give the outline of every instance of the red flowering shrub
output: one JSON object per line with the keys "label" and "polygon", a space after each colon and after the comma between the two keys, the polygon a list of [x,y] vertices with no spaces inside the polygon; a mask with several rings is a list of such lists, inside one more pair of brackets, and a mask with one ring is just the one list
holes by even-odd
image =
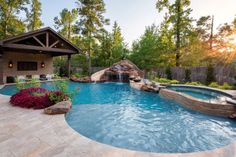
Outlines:
{"label": "red flowering shrub", "polygon": [[52,105],[54,104],[49,100],[48,93],[49,91],[43,88],[38,87],[32,88],[24,89],[20,91],[20,92],[16,94],[11,97],[10,102],[12,105],[17,106],[24,108],[41,109],[43,109]]}

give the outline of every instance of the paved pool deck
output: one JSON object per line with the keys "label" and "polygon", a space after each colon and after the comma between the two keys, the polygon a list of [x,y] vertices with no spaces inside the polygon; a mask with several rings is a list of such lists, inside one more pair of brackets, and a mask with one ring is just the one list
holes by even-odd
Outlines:
{"label": "paved pool deck", "polygon": [[43,114],[43,110],[33,110],[25,109],[14,107],[9,104],[9,97],[7,96],[0,95],[0,157],[236,157],[236,142],[222,148],[210,151],[196,153],[178,154],[167,154],[149,153],[132,151],[124,149],[117,148],[107,145],[96,142],[84,137],[69,127],[65,120],[64,115],[59,115],[51,116]]}

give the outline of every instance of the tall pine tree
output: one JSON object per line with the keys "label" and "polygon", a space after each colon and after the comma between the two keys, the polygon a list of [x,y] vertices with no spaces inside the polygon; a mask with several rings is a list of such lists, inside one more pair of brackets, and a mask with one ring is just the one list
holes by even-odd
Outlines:
{"label": "tall pine tree", "polygon": [[89,63],[89,72],[91,75],[91,55],[94,49],[92,44],[96,42],[95,41],[99,36],[102,31],[103,33],[104,27],[104,25],[109,23],[109,20],[105,18],[103,14],[105,13],[105,4],[103,0],[78,0],[77,3],[78,4],[80,20],[78,22],[78,26],[85,42],[86,51],[88,55]]}
{"label": "tall pine tree", "polygon": [[167,12],[169,16],[168,20],[169,20],[173,27],[173,35],[175,40],[175,44],[176,50],[175,49],[176,55],[176,66],[180,66],[181,48],[182,47],[187,43],[188,43],[187,37],[189,34],[191,30],[191,24],[193,20],[190,17],[192,10],[193,9],[189,8],[190,4],[190,0],[175,0],[172,4],[170,0],[157,0],[156,7],[160,13],[163,9],[167,8]]}
{"label": "tall pine tree", "polygon": [[59,33],[69,40],[71,40],[73,33],[74,35],[75,28],[75,24],[78,17],[78,9],[73,9],[70,11],[67,9],[63,9],[61,13],[60,12],[60,17],[56,17],[54,18],[55,28],[59,30]]}
{"label": "tall pine tree", "polygon": [[15,35],[21,33],[25,31],[25,26],[24,22],[17,16],[23,11],[24,12],[27,10],[26,5],[29,3],[28,0],[0,0],[0,39],[6,38],[6,37]]}
{"label": "tall pine tree", "polygon": [[30,12],[27,13],[27,20],[28,22],[27,29],[30,31],[36,30],[42,27],[43,25],[43,23],[40,18],[42,13],[41,4],[39,0],[31,0],[31,7]]}

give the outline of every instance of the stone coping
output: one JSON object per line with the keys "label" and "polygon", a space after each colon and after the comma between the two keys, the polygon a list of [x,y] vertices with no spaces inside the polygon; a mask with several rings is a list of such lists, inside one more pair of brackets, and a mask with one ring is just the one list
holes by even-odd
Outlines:
{"label": "stone coping", "polygon": [[[68,78],[66,79],[54,79],[50,80],[40,81],[40,80],[36,82],[43,83],[52,82],[57,81],[61,81],[70,80]],[[2,86],[11,85],[16,85],[16,83],[7,83]],[[21,82],[24,83],[28,83],[26,82]],[[0,88],[1,90],[1,86],[0,84]]]}
{"label": "stone coping", "polygon": [[216,116],[229,117],[233,114],[235,114],[236,113],[236,109],[235,105],[226,103],[227,102],[212,102],[202,101],[191,96],[189,96],[185,94],[168,89],[161,89],[160,92],[161,95],[168,99],[174,100],[179,103],[183,106],[192,110],[201,112],[207,114]]}
{"label": "stone coping", "polygon": [[152,153],[133,151],[125,149],[122,149],[96,142],[81,135],[72,129],[67,123],[64,115],[56,115],[52,116],[43,114],[41,110],[33,110],[14,107],[9,104],[9,96],[0,95],[0,156],[5,157],[232,157],[236,156],[236,142],[232,143],[227,146],[218,149],[202,152],[180,154],[182,153],[174,154],[168,154]]}
{"label": "stone coping", "polygon": [[[223,90],[215,88],[204,86],[196,86],[190,85],[178,84],[174,85],[176,84],[171,84],[173,85],[169,85],[169,87],[185,87],[189,88],[202,89],[213,91],[220,93],[221,93],[230,97],[233,97],[234,95],[231,89],[231,91],[229,90],[230,91],[227,90]],[[236,90],[232,90],[235,91],[236,93]]]}

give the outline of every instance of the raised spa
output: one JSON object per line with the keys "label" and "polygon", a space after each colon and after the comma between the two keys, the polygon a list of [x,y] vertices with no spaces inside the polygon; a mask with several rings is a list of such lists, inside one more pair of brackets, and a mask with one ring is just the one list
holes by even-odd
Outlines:
{"label": "raised spa", "polygon": [[[93,84],[81,84],[70,82],[70,88],[73,89],[80,87],[81,91],[73,100],[73,108],[66,116],[66,120],[71,127],[78,132],[83,135],[98,142],[108,144],[117,147],[140,151],[164,153],[184,153],[210,150],[224,146],[229,144],[236,139],[236,122],[229,119],[212,116],[210,116],[181,107],[177,102],[165,99],[158,94],[144,92],[132,89],[128,84],[113,83]],[[1,90],[0,93],[11,95],[15,93],[15,86],[8,86]],[[50,90],[52,87],[50,82],[42,85]]]}

